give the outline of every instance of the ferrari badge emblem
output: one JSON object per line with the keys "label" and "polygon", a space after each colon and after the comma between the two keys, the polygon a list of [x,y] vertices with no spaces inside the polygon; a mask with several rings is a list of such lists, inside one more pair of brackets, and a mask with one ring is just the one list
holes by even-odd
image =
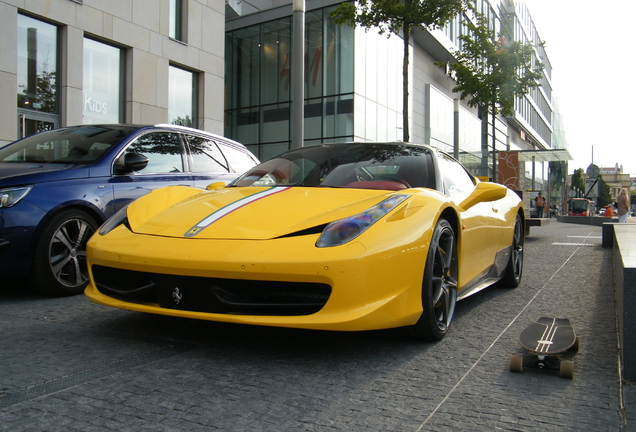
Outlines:
{"label": "ferrari badge emblem", "polygon": [[175,302],[178,306],[179,303],[182,299],[183,295],[177,286],[175,288],[172,293],[172,296],[175,301]]}

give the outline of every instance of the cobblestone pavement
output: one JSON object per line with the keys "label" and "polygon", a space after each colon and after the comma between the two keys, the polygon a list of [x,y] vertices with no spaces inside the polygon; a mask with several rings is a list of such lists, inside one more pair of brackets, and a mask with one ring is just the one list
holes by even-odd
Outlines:
{"label": "cobblestone pavement", "polygon": [[[393,330],[357,333],[320,332],[222,324],[144,314],[92,305],[84,296],[57,299],[21,292],[21,282],[13,280],[0,293],[0,431],[348,431],[617,431],[626,428],[622,394],[617,375],[617,350],[610,250],[601,248],[601,228],[553,222],[547,226],[533,228],[527,240],[524,280],[517,290],[491,288],[460,302],[450,333],[441,343],[417,344]],[[523,352],[516,341],[522,329],[541,316],[569,317],[582,342],[578,353],[570,355],[576,364],[573,381],[545,371],[508,372],[509,355]]]}

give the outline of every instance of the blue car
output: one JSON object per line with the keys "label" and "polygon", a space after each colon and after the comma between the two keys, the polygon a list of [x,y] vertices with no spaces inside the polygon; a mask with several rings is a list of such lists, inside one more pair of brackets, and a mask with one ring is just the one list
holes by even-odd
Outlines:
{"label": "blue car", "polygon": [[82,125],[38,133],[0,148],[0,275],[25,275],[31,286],[50,295],[64,296],[82,293],[88,281],[86,262],[86,242],[101,224],[118,210],[133,200],[157,188],[170,185],[186,185],[204,188],[212,182],[228,182],[260,162],[243,145],[225,138],[195,129],[172,125]]}

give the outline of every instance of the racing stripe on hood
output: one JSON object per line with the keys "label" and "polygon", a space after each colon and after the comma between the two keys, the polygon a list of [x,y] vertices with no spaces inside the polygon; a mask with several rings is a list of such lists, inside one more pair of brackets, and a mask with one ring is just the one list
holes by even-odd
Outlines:
{"label": "racing stripe on hood", "polygon": [[217,210],[195,225],[184,234],[185,237],[194,237],[201,231],[213,223],[233,212],[254,202],[275,194],[288,190],[291,187],[273,187],[271,188],[244,198]]}

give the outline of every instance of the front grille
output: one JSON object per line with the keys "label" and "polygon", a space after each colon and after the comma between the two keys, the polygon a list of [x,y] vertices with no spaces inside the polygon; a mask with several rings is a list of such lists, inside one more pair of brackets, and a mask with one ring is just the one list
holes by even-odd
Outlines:
{"label": "front grille", "polygon": [[163,308],[201,312],[228,314],[273,315],[285,316],[306,315],[318,312],[326,303],[331,293],[331,288],[328,284],[242,280],[170,275],[132,271],[95,265],[91,267],[97,289],[102,293],[127,302],[140,303],[156,303]]}

